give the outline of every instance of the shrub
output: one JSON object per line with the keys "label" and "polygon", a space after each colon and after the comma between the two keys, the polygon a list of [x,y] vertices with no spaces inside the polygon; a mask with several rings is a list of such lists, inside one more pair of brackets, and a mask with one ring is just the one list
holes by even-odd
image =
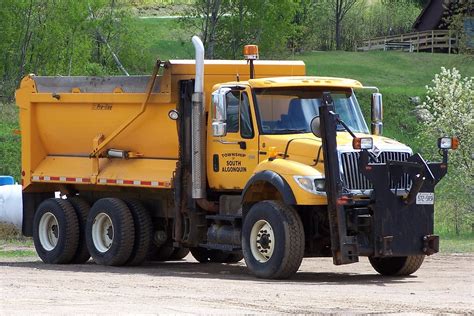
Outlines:
{"label": "shrub", "polygon": [[[427,91],[426,100],[420,107],[424,112],[424,121],[421,127],[420,137],[430,143],[434,143],[439,136],[457,136],[460,142],[459,149],[449,153],[449,175],[440,186],[440,195],[443,201],[439,206],[443,206],[443,209],[437,209],[437,221],[447,233],[453,231],[458,235],[464,230],[473,229],[474,221],[474,207],[470,197],[474,189],[473,151],[474,147],[474,78],[462,77],[457,69],[447,69],[442,66],[441,71],[432,81],[432,85],[426,87]],[[439,160],[434,149],[423,153],[430,158]]]}

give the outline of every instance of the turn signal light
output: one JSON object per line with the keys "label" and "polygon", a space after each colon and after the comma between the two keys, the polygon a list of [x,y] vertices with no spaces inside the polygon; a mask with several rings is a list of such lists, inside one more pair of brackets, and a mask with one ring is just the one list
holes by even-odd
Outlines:
{"label": "turn signal light", "polygon": [[353,138],[353,140],[352,145],[354,149],[360,149],[365,150],[372,149],[373,147],[373,139],[369,137],[364,138],[360,138],[356,137],[357,138]]}
{"label": "turn signal light", "polygon": [[273,159],[277,158],[278,154],[277,148],[273,146],[271,147],[269,147],[268,154],[268,158],[269,160],[273,160]]}
{"label": "turn signal light", "polygon": [[438,148],[443,149],[457,149],[459,146],[459,141],[457,137],[442,137],[438,139]]}
{"label": "turn signal light", "polygon": [[259,53],[258,46],[256,45],[245,45],[243,50],[244,58],[247,60],[254,60],[259,59]]}

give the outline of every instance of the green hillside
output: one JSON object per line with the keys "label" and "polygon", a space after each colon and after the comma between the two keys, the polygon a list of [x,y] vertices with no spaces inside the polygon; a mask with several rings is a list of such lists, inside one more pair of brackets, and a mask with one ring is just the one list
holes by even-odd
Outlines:
{"label": "green hillside", "polygon": [[[416,150],[422,150],[415,138],[418,123],[413,112],[415,105],[409,101],[409,97],[419,96],[423,100],[425,93],[425,86],[430,84],[435,74],[439,73],[442,67],[450,68],[454,67],[460,70],[463,76],[474,76],[474,56],[421,53],[383,52],[313,52],[295,56],[305,61],[308,74],[326,76],[347,77],[361,81],[365,85],[379,87],[384,96],[384,121],[385,135],[394,138],[410,145]],[[359,102],[363,104],[363,110],[367,117],[369,111],[368,94],[359,97]]]}
{"label": "green hillside", "polygon": [[[365,85],[379,87],[384,95],[385,113],[385,135],[394,138],[411,146],[418,151],[423,149],[416,141],[416,129],[418,124],[413,113],[414,105],[409,102],[409,97],[418,96],[423,99],[426,85],[430,84],[435,74],[440,72],[442,66],[449,68],[456,67],[465,76],[474,76],[474,57],[470,55],[390,52],[357,52],[330,51],[326,52],[311,52],[289,56],[285,56],[281,58],[302,60],[306,63],[308,75],[343,77],[359,80]],[[147,38],[146,47],[147,62],[150,73],[154,58],[168,59],[179,58],[193,58],[194,51],[190,40],[192,32],[183,30],[178,19],[137,19],[134,26],[143,37]],[[369,110],[369,93],[362,93],[359,97],[359,101],[363,106],[363,110],[367,117]]]}

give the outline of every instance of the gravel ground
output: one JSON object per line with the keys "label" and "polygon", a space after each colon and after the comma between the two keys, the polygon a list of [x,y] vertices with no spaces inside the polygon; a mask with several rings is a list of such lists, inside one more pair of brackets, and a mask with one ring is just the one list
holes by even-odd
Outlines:
{"label": "gravel ground", "polygon": [[201,313],[205,314],[224,313],[340,313],[356,314],[360,313],[461,314],[474,314],[474,254],[438,255],[427,258],[421,269],[414,276],[390,278],[378,276],[372,269],[366,258],[361,258],[361,262],[352,265],[334,266],[329,258],[317,258],[305,259],[299,271],[293,279],[281,281],[271,281],[254,278],[247,270],[243,261],[237,264],[199,264],[190,256],[179,262],[148,263],[140,267],[107,267],[96,265],[91,261],[83,265],[45,265],[35,257],[16,259],[0,258],[0,314],[35,314],[39,313],[72,314],[100,313],[111,314]]}

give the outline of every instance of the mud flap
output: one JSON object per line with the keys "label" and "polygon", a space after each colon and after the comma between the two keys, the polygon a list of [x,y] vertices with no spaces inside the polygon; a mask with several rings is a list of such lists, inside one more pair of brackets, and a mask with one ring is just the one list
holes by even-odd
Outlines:
{"label": "mud flap", "polygon": [[[427,254],[428,255],[438,252],[439,244],[438,236],[433,235],[434,223],[434,189],[436,184],[446,173],[446,163],[428,163],[418,154],[412,156],[405,162],[369,163],[369,154],[366,150],[360,154],[359,169],[372,182],[374,189],[373,202],[370,206],[373,213],[372,233],[374,249],[374,256],[378,257],[389,256],[403,256]],[[391,187],[398,183],[407,173],[412,183],[410,193],[391,191]],[[428,196],[428,200],[419,199],[423,196]],[[400,193],[405,193],[402,197]]]}

